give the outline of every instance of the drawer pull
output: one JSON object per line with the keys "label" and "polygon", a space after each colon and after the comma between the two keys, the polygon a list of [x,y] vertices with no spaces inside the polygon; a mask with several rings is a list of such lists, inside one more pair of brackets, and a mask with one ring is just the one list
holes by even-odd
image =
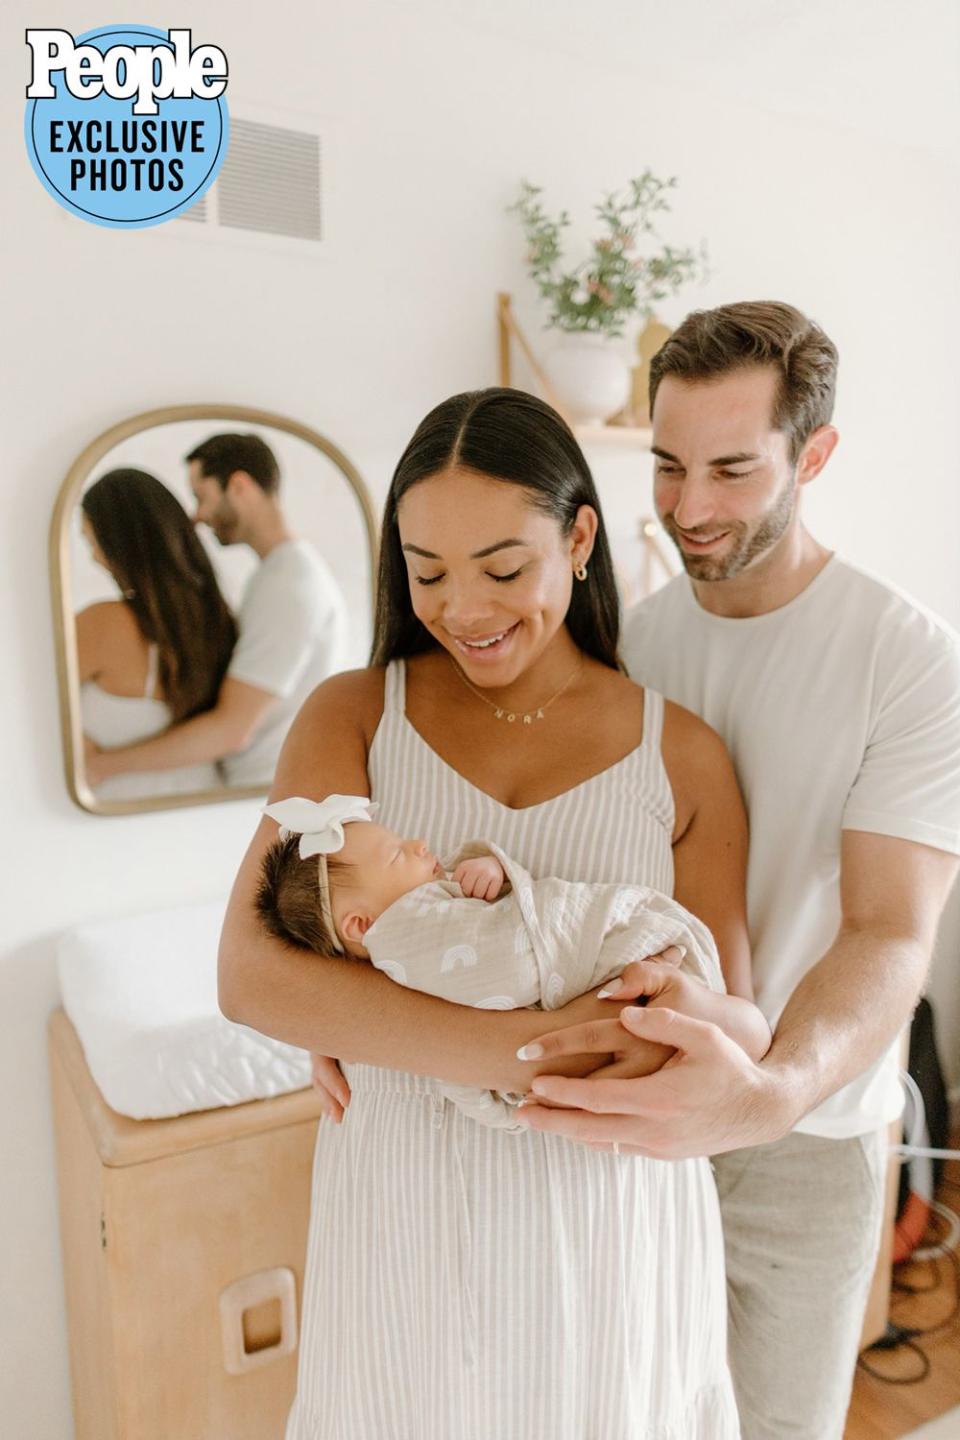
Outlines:
{"label": "drawer pull", "polygon": [[294,1273],[289,1268],[279,1267],[246,1275],[225,1288],[219,1298],[224,1364],[228,1374],[242,1375],[293,1352],[297,1344],[296,1284]]}

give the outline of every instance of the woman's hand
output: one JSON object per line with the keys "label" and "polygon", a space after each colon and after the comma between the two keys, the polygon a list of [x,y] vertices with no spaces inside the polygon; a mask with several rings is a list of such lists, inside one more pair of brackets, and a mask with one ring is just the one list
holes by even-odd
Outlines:
{"label": "woman's hand", "polygon": [[[714,991],[695,976],[678,969],[674,957],[683,954],[674,946],[662,956],[631,962],[620,975],[598,992],[598,999],[619,1004],[634,1001],[651,1010],[661,1008],[720,1027],[726,1035],[740,1045],[753,1060],[762,1060],[771,1043],[771,1029],[753,1002]],[[586,1052],[611,1053],[614,1058],[592,1072],[592,1079],[630,1078],[651,1073],[660,1066],[651,1066],[648,1060],[649,1044],[645,1031],[641,1046],[639,1021],[636,1034],[630,1032],[632,1013],[626,1009],[620,1018],[561,1030],[537,1039],[546,1058]]]}
{"label": "woman's hand", "polygon": [[343,1075],[338,1061],[334,1058],[312,1053],[310,1057],[311,1061],[311,1081],[323,1104],[324,1113],[336,1124],[341,1123],[351,1095],[349,1084]]}
{"label": "woman's hand", "polygon": [[682,947],[672,946],[661,955],[634,961],[626,966],[620,976],[613,979],[598,992],[598,999],[612,999],[622,1004],[634,1001],[665,1004],[689,1014],[696,1014],[697,991],[708,988],[695,977],[678,968],[686,952]]}
{"label": "woman's hand", "polygon": [[[628,966],[618,981],[613,981],[599,996],[621,1002],[633,1000],[652,1008],[661,1007],[719,1026],[727,1036],[741,1046],[753,1061],[760,1061],[768,1051],[772,1038],[770,1027],[762,1013],[753,1002],[742,997],[712,990],[694,975],[648,961],[637,961]],[[606,1077],[627,1074],[613,1065],[593,1073]]]}

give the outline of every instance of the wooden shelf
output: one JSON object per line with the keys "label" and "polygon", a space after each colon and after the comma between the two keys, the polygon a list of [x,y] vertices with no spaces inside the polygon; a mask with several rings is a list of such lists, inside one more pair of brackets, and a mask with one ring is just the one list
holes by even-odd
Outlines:
{"label": "wooden shelf", "polygon": [[600,444],[606,447],[621,446],[627,448],[649,451],[652,441],[652,432],[649,428],[614,424],[574,426],[574,432],[581,444]]}
{"label": "wooden shelf", "polygon": [[511,340],[518,345],[543,393],[543,398],[567,420],[581,444],[588,445],[597,444],[613,448],[620,447],[648,451],[652,442],[652,432],[649,427],[612,423],[596,425],[574,425],[558,400],[544,370],[512,312],[511,296],[501,291],[497,301],[499,371],[499,384],[509,387],[512,383]]}

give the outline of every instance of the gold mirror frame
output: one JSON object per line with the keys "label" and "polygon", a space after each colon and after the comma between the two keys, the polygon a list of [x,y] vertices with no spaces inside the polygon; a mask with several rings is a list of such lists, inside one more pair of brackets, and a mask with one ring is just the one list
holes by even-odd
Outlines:
{"label": "gold mirror frame", "polygon": [[51,588],[65,778],[70,797],[81,808],[93,814],[116,815],[148,812],[254,798],[264,794],[262,786],[234,787],[142,798],[98,800],[83,774],[83,743],[75,617],[72,607],[69,525],[84,484],[94,467],[113,447],[142,431],[175,422],[231,420],[281,430],[314,446],[339,469],[355,495],[366,528],[370,563],[372,612],[375,602],[378,557],[377,518],[368,489],[356,467],[334,443],[309,426],[269,411],[234,405],[206,403],[164,407],[138,414],[109,428],[87,446],[69,468],[54,505],[49,541]]}

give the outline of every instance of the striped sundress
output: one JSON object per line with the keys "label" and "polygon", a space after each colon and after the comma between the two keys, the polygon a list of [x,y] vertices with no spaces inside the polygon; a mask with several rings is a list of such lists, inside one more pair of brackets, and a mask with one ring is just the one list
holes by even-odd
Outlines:
{"label": "striped sundress", "polygon": [[[557,1136],[492,1129],[466,1117],[430,1079],[364,1065],[348,1065],[352,1098],[341,1127],[322,1120],[315,1154],[311,1227],[303,1295],[298,1389],[286,1440],[736,1440],[739,1430],[726,1359],[726,1303],[720,1218],[708,1160],[666,1162],[602,1153]],[[402,834],[422,836],[444,858],[468,839],[492,840],[537,876],[649,884],[672,893],[673,798],[660,753],[663,700],[647,690],[642,742],[618,763],[553,799],[515,811],[468,783],[430,748],[405,717],[405,664],[395,660],[386,671],[384,710],[369,754],[369,779],[381,822]]]}

